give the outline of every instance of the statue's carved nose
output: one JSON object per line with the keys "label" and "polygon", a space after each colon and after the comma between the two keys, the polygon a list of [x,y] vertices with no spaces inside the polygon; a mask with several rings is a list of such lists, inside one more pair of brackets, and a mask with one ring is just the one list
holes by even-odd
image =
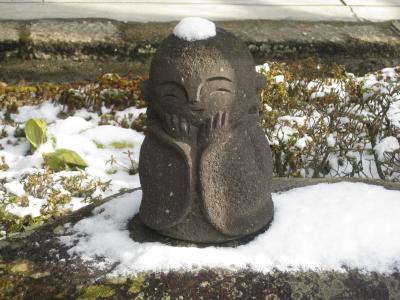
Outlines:
{"label": "statue's carved nose", "polygon": [[188,102],[192,104],[196,104],[200,103],[200,86],[199,88],[195,90],[191,93],[190,94],[188,98]]}
{"label": "statue's carved nose", "polygon": [[203,84],[200,79],[196,79],[192,84],[187,87],[187,99],[189,104],[198,106],[202,101],[201,100],[201,93],[203,86]]}
{"label": "statue's carved nose", "polygon": [[193,111],[200,111],[204,110],[204,108],[201,102],[201,96],[200,89],[201,91],[201,87],[200,85],[195,93],[192,93],[192,97],[190,97],[189,96],[188,101],[190,105],[190,109]]}
{"label": "statue's carved nose", "polygon": [[192,104],[199,103],[200,103],[200,101],[199,97],[195,96],[197,97],[190,97],[188,100],[189,103],[194,103]]}

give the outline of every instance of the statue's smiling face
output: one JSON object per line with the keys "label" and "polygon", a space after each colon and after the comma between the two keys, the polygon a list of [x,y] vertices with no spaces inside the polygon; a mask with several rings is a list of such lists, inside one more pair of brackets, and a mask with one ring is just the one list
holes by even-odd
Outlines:
{"label": "statue's smiling face", "polygon": [[151,109],[162,119],[167,119],[169,115],[173,115],[195,126],[199,126],[218,114],[226,112],[229,117],[229,122],[233,124],[248,114],[258,114],[259,95],[266,79],[260,79],[254,69],[254,62],[246,45],[231,34],[217,27],[217,36],[200,41],[188,42],[171,35],[161,43],[152,61],[150,71],[150,77],[145,89],[145,96]]}
{"label": "statue's smiling face", "polygon": [[[166,114],[175,115],[186,120],[193,125],[199,125],[219,112],[230,111],[234,104],[236,97],[235,73],[228,63],[219,63],[218,65],[206,66],[197,65],[184,67],[178,63],[170,64],[166,62],[162,67],[154,71],[151,83],[153,108],[160,114]],[[188,68],[191,72],[187,72]]]}

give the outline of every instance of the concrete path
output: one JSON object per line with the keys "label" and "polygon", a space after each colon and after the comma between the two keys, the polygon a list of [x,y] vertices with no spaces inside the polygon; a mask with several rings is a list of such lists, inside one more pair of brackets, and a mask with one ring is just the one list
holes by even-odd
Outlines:
{"label": "concrete path", "polygon": [[7,20],[22,20],[46,18],[108,18],[123,21],[151,22],[156,21],[161,22],[178,20],[186,16],[200,16],[215,20],[244,20],[249,19],[282,20],[327,21],[376,21],[400,19],[400,0],[272,0],[193,0],[189,1],[177,0],[87,0],[0,0],[0,19]]}

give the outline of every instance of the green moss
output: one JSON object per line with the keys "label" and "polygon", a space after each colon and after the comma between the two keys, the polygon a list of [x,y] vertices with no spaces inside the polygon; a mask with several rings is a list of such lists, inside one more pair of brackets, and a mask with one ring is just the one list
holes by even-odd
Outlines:
{"label": "green moss", "polygon": [[118,142],[113,142],[111,145],[113,148],[118,149],[133,148],[134,146],[134,145],[125,141],[116,141]]}
{"label": "green moss", "polygon": [[133,280],[131,286],[129,290],[130,293],[139,293],[145,285],[145,281],[146,277],[143,273],[142,275],[138,275],[137,277],[133,278]]}
{"label": "green moss", "polygon": [[30,275],[29,277],[33,278],[34,279],[38,279],[50,276],[50,273],[46,271],[44,272],[38,272]]}
{"label": "green moss", "polygon": [[[125,141],[116,141],[111,143],[110,146],[116,149],[122,149],[129,148],[133,148],[134,146],[133,144]],[[93,142],[96,144],[97,149],[105,149],[106,147],[107,146],[99,142],[95,141]]]}
{"label": "green moss", "polygon": [[0,159],[0,171],[7,171],[9,169],[9,165],[7,164],[4,156],[1,156]]}
{"label": "green moss", "polygon": [[94,141],[95,144],[98,149],[104,149],[105,147],[105,145],[101,143]]}
{"label": "green moss", "polygon": [[29,274],[32,270],[32,263],[26,260],[21,260],[23,261],[18,261],[10,265],[9,270],[10,273],[12,274],[25,275]]}
{"label": "green moss", "polygon": [[14,287],[14,285],[7,275],[2,277],[0,277],[0,299],[9,299],[8,297],[9,295],[12,291]]}
{"label": "green moss", "polygon": [[117,170],[113,169],[107,169],[106,172],[107,175],[112,175],[118,172]]}
{"label": "green moss", "polygon": [[84,300],[95,300],[101,298],[111,297],[113,296],[115,292],[113,288],[109,286],[103,285],[92,285],[94,286],[89,286],[83,289],[81,296],[77,299]]}

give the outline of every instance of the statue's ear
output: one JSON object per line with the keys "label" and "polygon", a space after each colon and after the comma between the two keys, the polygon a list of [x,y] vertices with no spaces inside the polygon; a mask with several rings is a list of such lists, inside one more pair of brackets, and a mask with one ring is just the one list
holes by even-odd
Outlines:
{"label": "statue's ear", "polygon": [[145,80],[140,83],[140,89],[145,101],[148,102],[149,102],[149,80]]}
{"label": "statue's ear", "polygon": [[261,93],[261,91],[265,88],[266,84],[266,80],[265,76],[257,72],[256,75],[256,93],[257,95]]}

